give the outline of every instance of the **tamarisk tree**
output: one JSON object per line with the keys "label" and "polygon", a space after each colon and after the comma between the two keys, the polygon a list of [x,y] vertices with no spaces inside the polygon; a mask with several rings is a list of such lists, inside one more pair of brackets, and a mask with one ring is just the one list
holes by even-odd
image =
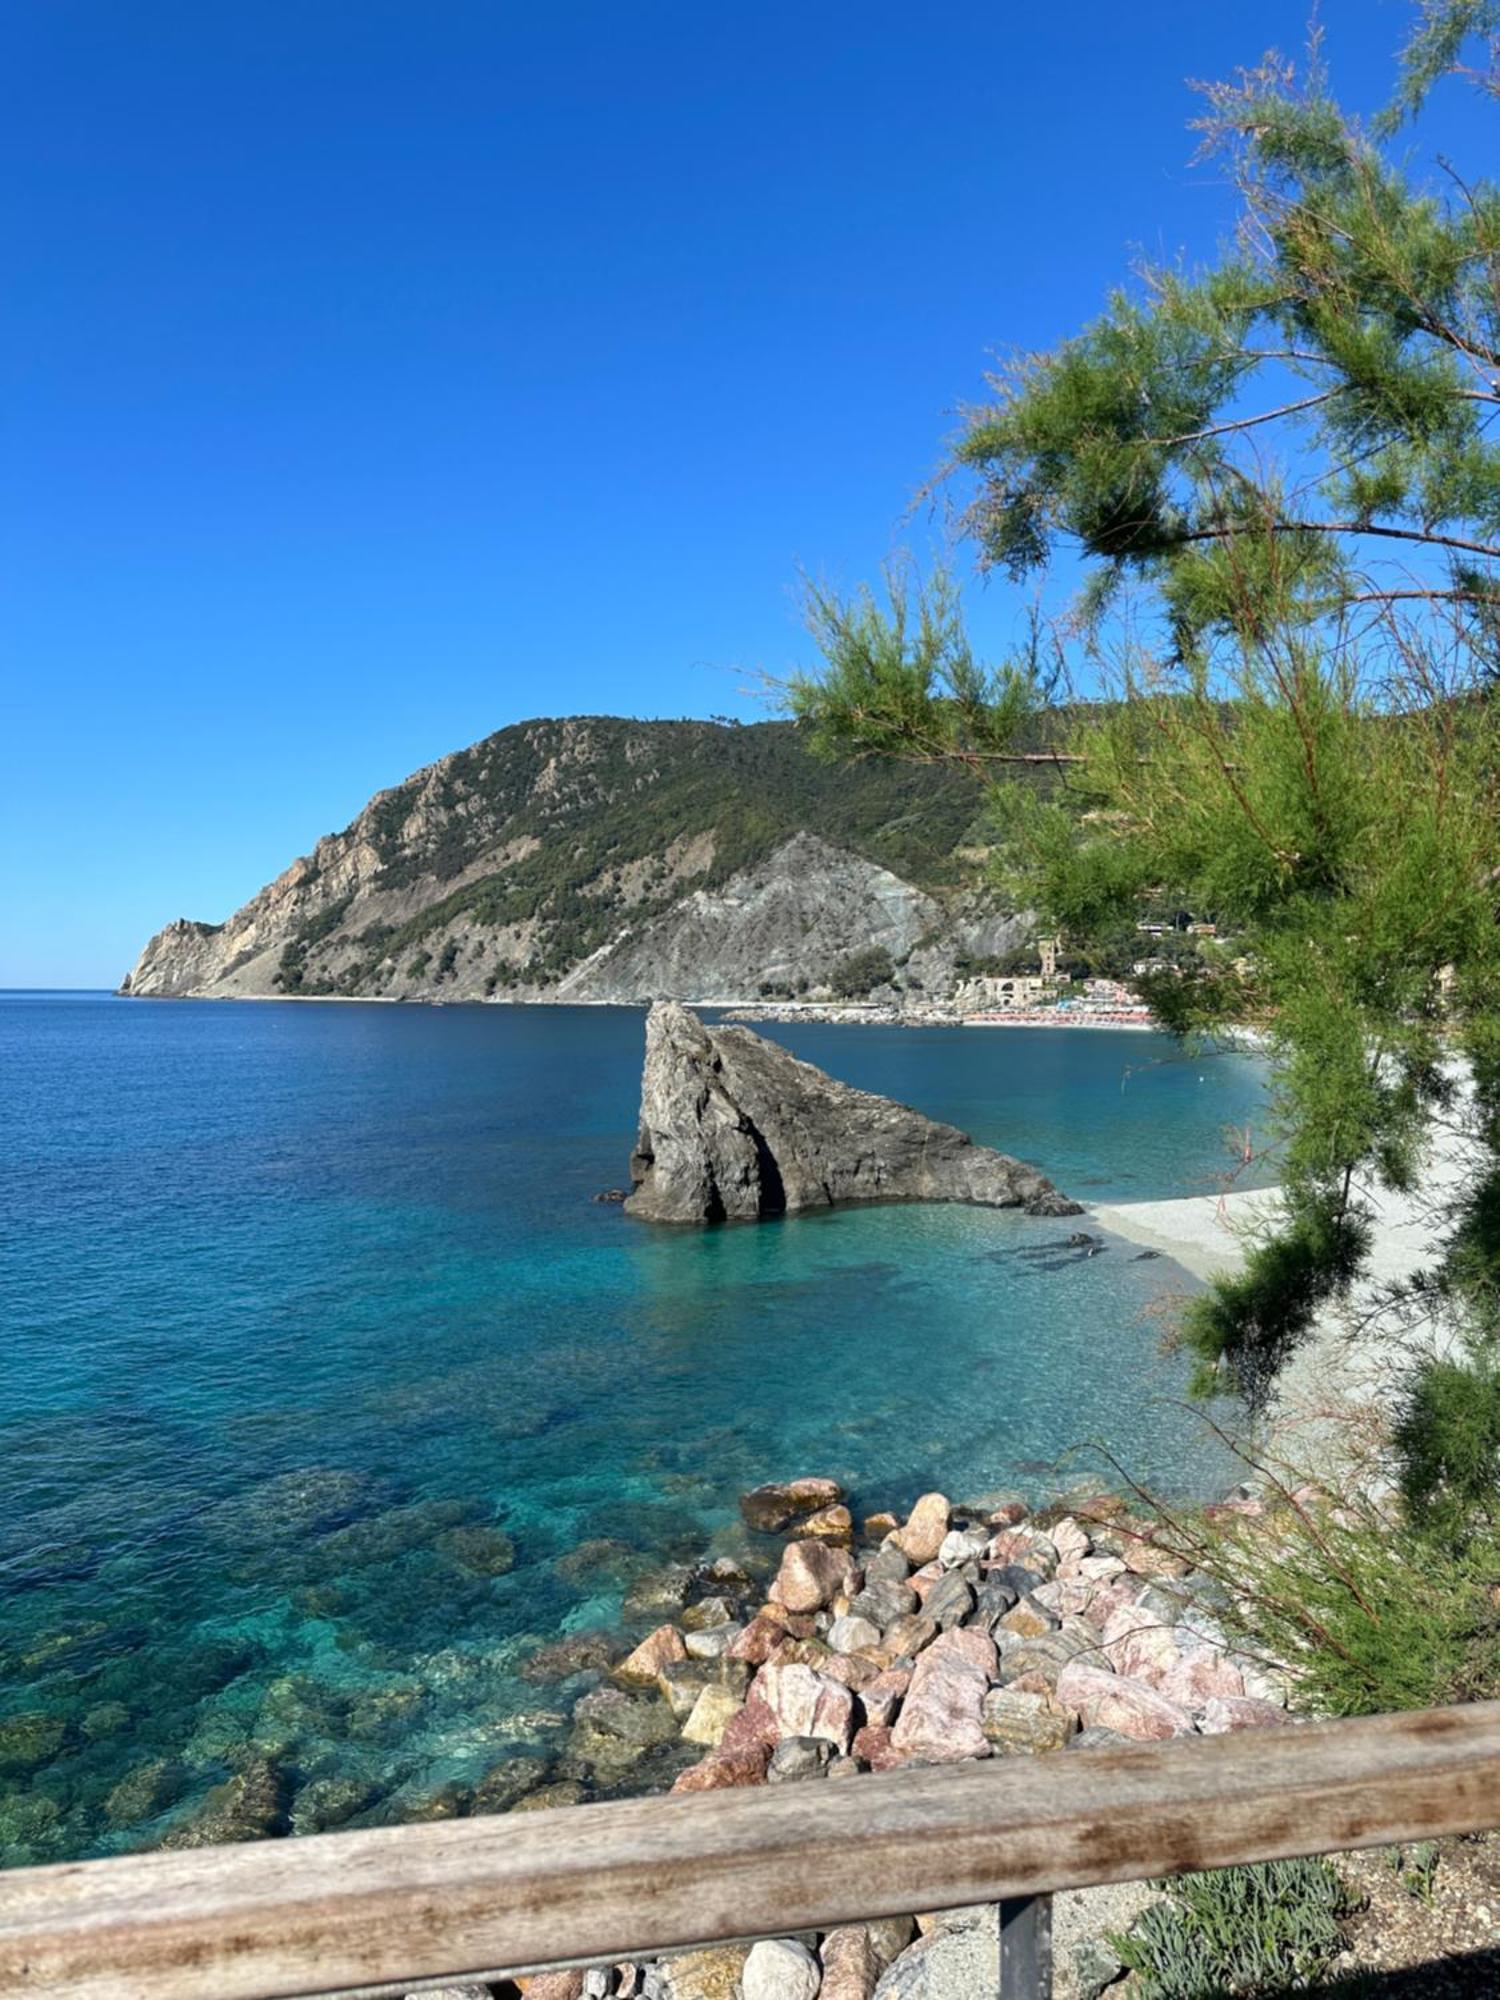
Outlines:
{"label": "tamarisk tree", "polygon": [[[967,495],[958,523],[985,567],[1013,580],[1081,573],[1073,608],[1011,661],[982,666],[969,650],[952,581],[891,576],[888,600],[809,589],[807,612],[824,664],[789,686],[791,708],[826,754],[949,761],[972,770],[989,797],[1001,871],[1028,905],[1076,941],[1131,926],[1150,907],[1187,908],[1218,926],[1191,964],[1146,984],[1161,1018],[1181,1033],[1254,1023],[1268,1038],[1283,1206],[1244,1263],[1188,1309],[1202,1387],[1230,1382],[1257,1401],[1324,1303],[1365,1267],[1382,1191],[1413,1189],[1435,1120],[1467,1122],[1475,1168],[1458,1207],[1435,1219],[1432,1265],[1404,1288],[1403,1312],[1458,1320],[1470,1343],[1458,1404],[1500,1409],[1500,757],[1500,191],[1446,167],[1417,175],[1395,157],[1396,132],[1495,23],[1488,6],[1426,8],[1404,59],[1394,107],[1366,128],[1333,101],[1316,52],[1305,78],[1276,57],[1203,95],[1202,149],[1225,167],[1240,217],[1236,238],[1211,268],[1142,270],[1075,339],[1013,363],[964,421],[951,466]],[[1408,1412],[1427,1498],[1500,1474],[1500,1420],[1453,1448],[1432,1366],[1410,1381]]]}

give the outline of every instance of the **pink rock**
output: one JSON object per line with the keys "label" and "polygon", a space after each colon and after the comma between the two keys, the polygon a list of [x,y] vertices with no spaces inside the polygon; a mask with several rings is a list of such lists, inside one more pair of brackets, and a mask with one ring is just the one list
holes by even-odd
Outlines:
{"label": "pink rock", "polygon": [[1076,1711],[1085,1727],[1105,1727],[1136,1740],[1153,1741],[1194,1733],[1194,1721],[1188,1710],[1141,1683],[1074,1660],[1064,1667],[1058,1679],[1057,1698],[1061,1705]]}
{"label": "pink rock", "polygon": [[821,1509],[799,1524],[797,1531],[799,1538],[815,1539],[846,1548],[853,1543],[853,1520],[849,1509],[841,1504]]}
{"label": "pink rock", "polygon": [[1212,1697],[1205,1703],[1200,1729],[1205,1736],[1248,1729],[1289,1726],[1292,1719],[1285,1710],[1270,1702],[1242,1695]]}
{"label": "pink rock", "polygon": [[526,2000],[580,2000],[583,1988],[583,1971],[560,1970],[527,1977],[518,1983]]}
{"label": "pink rock", "polygon": [[1183,1653],[1178,1662],[1163,1673],[1154,1683],[1158,1692],[1192,1710],[1200,1710],[1213,1698],[1235,1698],[1244,1696],[1243,1675],[1221,1654],[1210,1647]]}
{"label": "pink rock", "polygon": [[906,1580],[906,1586],[917,1594],[919,1601],[925,1601],[926,1595],[944,1577],[945,1571],[935,1559],[914,1571]]}
{"label": "pink rock", "polygon": [[1082,1614],[1093,1597],[1093,1586],[1079,1577],[1067,1578],[1060,1566],[1058,1575],[1051,1580],[1038,1585],[1030,1595],[1034,1600],[1062,1617]]}
{"label": "pink rock", "polygon": [[1073,1516],[1067,1516],[1053,1525],[1049,1531],[1049,1537],[1057,1551],[1060,1564],[1072,1558],[1081,1558],[1090,1553],[1092,1545],[1089,1534]]}
{"label": "pink rock", "polygon": [[1077,1572],[1080,1577],[1096,1584],[1127,1573],[1123,1561],[1116,1556],[1103,1554],[1081,1557],[1078,1562]]}
{"label": "pink rock", "polygon": [[787,1545],[777,1577],[768,1594],[771,1600],[794,1612],[811,1612],[825,1607],[837,1594],[853,1595],[860,1587],[859,1572],[852,1569],[847,1552],[815,1540],[801,1540]]}
{"label": "pink rock", "polygon": [[861,1690],[879,1675],[881,1669],[875,1661],[856,1654],[828,1654],[818,1666],[817,1671],[857,1692]]}
{"label": "pink rock", "polygon": [[850,1925],[831,1930],[823,1940],[820,1952],[823,1974],[818,2000],[870,2000],[884,1965],[869,1931],[864,1925]]}
{"label": "pink rock", "polygon": [[1112,1613],[1123,1605],[1134,1603],[1141,1588],[1139,1580],[1123,1572],[1122,1565],[1122,1573],[1109,1579],[1094,1589],[1084,1613],[1086,1620],[1102,1632]]}
{"label": "pink rock", "polygon": [[684,1793],[764,1784],[770,1755],[769,1748],[726,1753],[721,1745],[712,1754],[680,1773],[671,1788],[674,1793]]}
{"label": "pink rock", "polygon": [[726,1657],[756,1665],[763,1665],[775,1648],[785,1640],[786,1630],[779,1622],[759,1612],[729,1644]]}
{"label": "pink rock", "polygon": [[852,1754],[858,1759],[869,1764],[873,1771],[888,1771],[899,1767],[905,1760],[902,1753],[893,1747],[891,1727],[884,1725],[867,1724],[856,1733],[852,1745]]}
{"label": "pink rock", "polygon": [[920,1655],[913,1670],[910,1686],[891,1734],[892,1748],[906,1758],[919,1756],[932,1761],[956,1761],[990,1755],[990,1745],[981,1725],[982,1700],[999,1667],[995,1643],[980,1628],[956,1627],[940,1636]]}
{"label": "pink rock", "polygon": [[896,1619],[887,1629],[884,1638],[885,1648],[896,1657],[919,1654],[937,1637],[938,1627],[934,1622],[917,1614],[905,1614]]}
{"label": "pink rock", "polygon": [[1102,1651],[1118,1673],[1156,1685],[1164,1673],[1178,1664],[1181,1656],[1176,1637],[1176,1627],[1165,1623],[1160,1616],[1135,1603],[1116,1608],[1102,1628]]}
{"label": "pink rock", "polygon": [[742,1708],[730,1719],[716,1749],[719,1755],[728,1756],[757,1751],[769,1754],[779,1740],[781,1732],[777,1716],[752,1685]]}
{"label": "pink rock", "polygon": [[868,1723],[879,1725],[891,1724],[910,1686],[913,1670],[909,1668],[889,1668],[860,1690],[860,1702]]}
{"label": "pink rock", "polygon": [[986,1525],[994,1529],[1014,1526],[1028,1517],[1030,1510],[1026,1503],[1019,1500],[1005,1502],[986,1516]]}
{"label": "pink rock", "polygon": [[895,1531],[892,1538],[909,1560],[918,1565],[929,1563],[935,1558],[949,1527],[951,1509],[947,1497],[930,1492],[918,1500],[903,1527]]}
{"label": "pink rock", "polygon": [[687,1654],[682,1635],[674,1625],[669,1623],[656,1628],[623,1660],[612,1670],[615,1678],[634,1685],[652,1686],[665,1666],[686,1660]]}
{"label": "pink rock", "polygon": [[800,1662],[772,1661],[763,1666],[752,1685],[748,1699],[762,1701],[776,1719],[780,1735],[815,1737],[830,1741],[839,1752],[848,1753],[854,1729],[854,1698],[848,1687]]}

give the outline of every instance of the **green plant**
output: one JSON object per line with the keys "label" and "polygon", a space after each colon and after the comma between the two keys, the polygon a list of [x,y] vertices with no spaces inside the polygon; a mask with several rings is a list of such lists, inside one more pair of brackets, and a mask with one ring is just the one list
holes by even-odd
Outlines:
{"label": "green plant", "polygon": [[[1317,54],[1303,77],[1277,57],[1205,91],[1204,150],[1226,167],[1241,228],[1211,267],[1147,269],[1070,338],[1007,369],[963,422],[950,469],[971,494],[961,521],[986,566],[1020,580],[1084,566],[1083,593],[1050,647],[1037,634],[999,666],[974,659],[950,577],[887,573],[887,600],[808,589],[805,614],[823,665],[788,686],[790,708],[825,753],[945,764],[982,781],[999,874],[1012,897],[1077,946],[1107,949],[1155,907],[1210,913],[1233,946],[1197,941],[1145,990],[1169,1027],[1183,1033],[1250,1024],[1264,1032],[1272,1069],[1281,1208],[1238,1277],[1215,1279],[1184,1321],[1204,1387],[1232,1386],[1259,1402],[1289,1353],[1364,1268],[1381,1193],[1412,1193],[1434,1125],[1461,1107],[1447,1057],[1467,1059],[1477,1166],[1442,1220],[1459,1226],[1408,1300],[1468,1339],[1495,1321],[1500,1262],[1500,926],[1495,923],[1500,856],[1500,450],[1492,424],[1500,407],[1500,188],[1447,167],[1421,178],[1387,138],[1448,69],[1464,68],[1466,36],[1500,34],[1494,0],[1432,0],[1408,48],[1390,117],[1373,128],[1336,103]],[[1425,1457],[1456,1508],[1475,1437],[1430,1428]]]}
{"label": "green plant", "polygon": [[1223,2000],[1223,1996],[1270,1996],[1307,1984],[1326,1973],[1344,1944],[1341,1922],[1355,1905],[1336,1869],[1323,1859],[1298,1859],[1194,1875],[1161,1884],[1165,1900],[1150,1906],[1129,1932],[1109,1939],[1127,1969],[1136,1975],[1132,1991],[1141,2000]]}
{"label": "green plant", "polygon": [[1423,1841],[1410,1846],[1393,1848],[1389,1857],[1391,1866],[1407,1893],[1422,1904],[1430,1906],[1433,1900],[1440,1849],[1435,1841]]}
{"label": "green plant", "polygon": [[1500,1609],[1490,1594],[1500,1567],[1500,1542],[1493,1536],[1471,1538],[1462,1548],[1446,1545],[1409,1524],[1399,1507],[1371,1497],[1352,1486],[1336,1505],[1282,1485],[1280,1502],[1265,1518],[1203,1520],[1172,1513],[1162,1540],[1215,1581],[1220,1592],[1219,1620],[1242,1651],[1291,1671],[1299,1710],[1334,1717],[1415,1709],[1500,1696]]}
{"label": "green plant", "polygon": [[835,966],[829,976],[829,986],[834,996],[851,998],[865,995],[875,988],[890,982],[894,975],[895,967],[889,951],[883,947],[874,946],[850,955]]}

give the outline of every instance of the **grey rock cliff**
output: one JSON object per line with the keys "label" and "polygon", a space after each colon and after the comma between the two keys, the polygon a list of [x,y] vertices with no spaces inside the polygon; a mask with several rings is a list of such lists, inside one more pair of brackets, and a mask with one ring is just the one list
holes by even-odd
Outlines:
{"label": "grey rock cliff", "polygon": [[1082,1211],[1032,1167],[974,1143],[968,1135],[892,1101],[848,1086],[744,1027],[708,1027],[676,1001],[660,1001],[647,1018],[639,1142],[630,1167],[634,1190],[625,1205],[630,1214],[649,1220],[694,1223],[759,1219],[805,1209],[854,1202],[950,1201],[1024,1209],[1034,1215],[1071,1215]]}

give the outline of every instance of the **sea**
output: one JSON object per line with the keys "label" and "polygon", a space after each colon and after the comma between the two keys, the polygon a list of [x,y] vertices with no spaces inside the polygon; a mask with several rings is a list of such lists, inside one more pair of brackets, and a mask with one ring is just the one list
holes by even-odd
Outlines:
{"label": "sea", "polygon": [[[638,1097],[643,1014],[623,1008],[126,1001],[95,993],[0,994],[0,1864],[117,1852],[183,1836],[254,1758],[273,1764],[279,1812],[295,1826],[377,1823],[444,1811],[507,1758],[565,1772],[569,1701],[590,1682],[525,1671],[540,1649],[622,1623],[622,1599],[654,1567],[722,1553],[753,1562],[736,1497],[754,1483],[811,1472],[843,1481],[857,1512],[904,1505],[934,1486],[957,1500],[1133,1481],[1182,1501],[1222,1492],[1240,1468],[1184,1393],[1186,1367],[1169,1342],[1174,1309],[1195,1286],[1179,1267],[1118,1240],[1070,1246],[1079,1223],[950,1206],[857,1209],[699,1231],[641,1224],[596,1196],[625,1183]],[[850,1083],[893,1096],[1030,1161],[1082,1202],[1146,1200],[1212,1191],[1268,1117],[1263,1072],[1251,1054],[1185,1052],[1163,1035],[801,1024],[764,1031]]]}

